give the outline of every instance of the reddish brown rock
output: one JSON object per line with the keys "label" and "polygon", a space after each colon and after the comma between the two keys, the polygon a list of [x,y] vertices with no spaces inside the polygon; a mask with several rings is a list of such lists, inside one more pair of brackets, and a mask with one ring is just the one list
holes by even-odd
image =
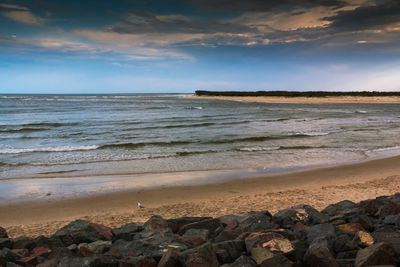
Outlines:
{"label": "reddish brown rock", "polygon": [[304,257],[304,260],[307,265],[307,266],[314,267],[339,267],[339,266],[332,254],[329,248],[329,246],[327,240],[323,239],[317,239],[312,242],[307,251]]}
{"label": "reddish brown rock", "polygon": [[43,247],[38,247],[34,248],[31,252],[31,256],[37,256],[35,257],[41,256],[45,256],[49,255],[52,251],[51,249]]}
{"label": "reddish brown rock", "polygon": [[28,256],[30,257],[25,257],[17,260],[16,263],[22,266],[28,267],[35,266],[38,264],[37,257],[38,256]]}
{"label": "reddish brown rock", "polygon": [[59,261],[58,259],[48,259],[50,260],[45,260],[45,261],[37,265],[36,267],[53,267],[57,266],[57,265]]}
{"label": "reddish brown rock", "polygon": [[219,263],[216,255],[210,242],[205,244],[196,248],[182,252],[179,256],[178,258],[182,265],[189,267],[215,267],[219,266]]}

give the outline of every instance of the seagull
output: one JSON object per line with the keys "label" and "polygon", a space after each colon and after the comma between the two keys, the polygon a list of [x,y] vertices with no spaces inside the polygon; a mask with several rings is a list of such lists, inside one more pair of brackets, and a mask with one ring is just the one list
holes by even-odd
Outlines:
{"label": "seagull", "polygon": [[141,209],[145,207],[139,202],[138,201],[137,205],[139,209]]}

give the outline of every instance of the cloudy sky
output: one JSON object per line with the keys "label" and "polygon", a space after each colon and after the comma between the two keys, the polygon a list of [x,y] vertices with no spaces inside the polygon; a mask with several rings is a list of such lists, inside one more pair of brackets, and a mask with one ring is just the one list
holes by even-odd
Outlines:
{"label": "cloudy sky", "polygon": [[149,92],[192,92],[197,89],[214,90],[400,90],[400,0],[283,0],[277,1],[255,0],[141,0],[86,1],[36,0],[0,0],[0,93],[126,93]]}

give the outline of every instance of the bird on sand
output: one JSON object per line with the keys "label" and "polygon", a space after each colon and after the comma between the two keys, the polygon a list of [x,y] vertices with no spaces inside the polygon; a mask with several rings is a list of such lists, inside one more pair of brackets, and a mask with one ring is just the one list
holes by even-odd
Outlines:
{"label": "bird on sand", "polygon": [[141,209],[145,207],[139,202],[138,201],[137,205],[139,209]]}

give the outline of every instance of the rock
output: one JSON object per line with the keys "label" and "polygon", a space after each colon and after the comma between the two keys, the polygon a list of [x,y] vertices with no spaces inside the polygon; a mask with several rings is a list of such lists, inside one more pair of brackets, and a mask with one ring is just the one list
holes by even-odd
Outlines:
{"label": "rock", "polygon": [[214,238],[215,242],[221,242],[230,240],[234,240],[238,238],[238,234],[234,231],[225,229],[219,233],[217,237]]}
{"label": "rock", "polygon": [[94,267],[99,266],[99,259],[96,257],[82,257],[84,258],[78,257],[63,257],[57,266],[60,267],[74,267],[78,266],[83,267]]}
{"label": "rock", "polygon": [[217,256],[218,260],[220,264],[228,263],[232,263],[246,251],[245,241],[241,240],[233,240],[231,241],[226,241],[213,244],[213,249],[215,252]]}
{"label": "rock", "polygon": [[0,249],[7,248],[11,249],[12,247],[12,239],[8,238],[0,238]]}
{"label": "rock", "polygon": [[211,236],[213,237],[216,235],[216,231],[217,229],[221,229],[221,231],[223,227],[222,225],[218,219],[206,219],[208,220],[203,220],[201,221],[188,224],[187,224],[183,226],[179,229],[178,234],[182,235],[183,234],[190,229],[204,229],[208,230]]}
{"label": "rock", "polygon": [[8,261],[13,262],[17,261],[19,259],[23,258],[23,256],[14,252],[11,250],[7,248],[3,248],[1,251],[0,258],[4,259],[6,263]]}
{"label": "rock", "polygon": [[320,224],[310,227],[310,228],[307,234],[307,240],[310,245],[315,239],[326,239],[330,244],[334,240],[336,236],[335,232],[335,228],[333,225],[329,224]]}
{"label": "rock", "polygon": [[8,236],[7,232],[4,228],[0,227],[0,238],[8,238]]}
{"label": "rock", "polygon": [[50,260],[45,260],[45,261],[37,265],[36,267],[53,267],[58,266],[56,265],[60,262],[59,261],[58,259],[48,259]]}
{"label": "rock", "polygon": [[181,266],[180,262],[178,260],[179,250],[175,248],[169,248],[164,254],[158,264],[157,267],[170,267]]}
{"label": "rock", "polygon": [[153,258],[149,257],[142,256],[138,257],[130,257],[119,261],[119,266],[122,267],[156,267],[157,265],[156,261]]}
{"label": "rock", "polygon": [[207,243],[203,245],[193,249],[187,250],[179,254],[178,258],[182,265],[190,267],[193,266],[215,267],[219,266],[219,263],[216,255],[211,244],[212,243]]}
{"label": "rock", "polygon": [[132,237],[134,234],[143,230],[143,226],[139,224],[135,223],[128,223],[130,224],[126,224],[118,228],[114,229],[112,229],[112,234],[114,235],[114,239],[124,239],[129,241],[132,240]]}
{"label": "rock", "polygon": [[36,256],[34,257],[43,256],[45,257],[49,255],[52,251],[51,249],[43,247],[38,247],[34,248],[31,252],[31,256]]}
{"label": "rock", "polygon": [[8,267],[20,267],[21,265],[11,262],[8,262],[4,265],[1,266]]}
{"label": "rock", "polygon": [[398,229],[400,226],[400,214],[395,214],[397,215],[390,215],[385,217],[383,221],[383,224],[395,225]]}
{"label": "rock", "polygon": [[294,249],[291,243],[288,239],[284,238],[275,238],[262,244],[262,246],[267,248],[272,252],[276,252],[282,254],[288,254],[293,252],[295,250]]}
{"label": "rock", "polygon": [[396,265],[399,263],[399,259],[394,249],[390,245],[380,242],[358,251],[356,258],[355,266],[357,267],[377,265]]}
{"label": "rock", "polygon": [[266,212],[250,212],[246,215],[244,216],[239,218],[238,225],[235,229],[239,232],[237,233],[250,232],[260,232],[271,229],[276,229],[280,227],[276,224],[272,222],[272,215],[268,212],[264,211]]}
{"label": "rock", "polygon": [[155,215],[153,215],[144,225],[144,230],[147,232],[157,232],[155,231],[162,232],[171,232],[171,230],[166,220],[164,220],[161,216]]}
{"label": "rock", "polygon": [[374,240],[372,236],[367,232],[363,231],[359,231],[358,233],[357,231],[357,236],[359,241],[359,245],[362,247],[370,246],[370,245],[374,244]]}
{"label": "rock", "polygon": [[371,217],[366,215],[367,214],[362,213],[360,214],[359,212],[359,214],[352,216],[351,215],[348,221],[350,222],[348,223],[358,223],[362,226],[361,227],[368,231],[372,231],[374,229],[374,225],[377,223],[377,219]]}
{"label": "rock", "polygon": [[249,253],[253,247],[257,247],[258,245],[262,246],[262,244],[267,242],[273,239],[280,238],[284,238],[282,235],[274,232],[257,232],[253,233],[250,233],[245,239],[246,248]]}
{"label": "rock", "polygon": [[236,261],[229,266],[231,267],[257,267],[257,263],[249,257],[244,255],[241,256],[235,260]]}
{"label": "rock", "polygon": [[321,213],[326,214],[330,216],[334,216],[341,213],[345,213],[344,212],[358,207],[358,205],[353,202],[348,200],[345,200],[334,204],[328,205],[325,209],[321,211]]}
{"label": "rock", "polygon": [[357,232],[364,229],[362,227],[359,223],[346,223],[348,224],[344,224],[336,225],[337,228],[347,231],[356,233]]}
{"label": "rock", "polygon": [[355,259],[357,254],[358,250],[352,250],[348,251],[345,251],[337,253],[336,258],[337,259]]}
{"label": "rock", "polygon": [[320,239],[314,239],[313,241],[310,245],[304,257],[304,260],[307,265],[307,266],[314,267],[340,267],[331,253],[329,247],[328,241],[325,239],[318,238]]}
{"label": "rock", "polygon": [[168,219],[167,222],[169,226],[173,233],[177,233],[182,226],[192,223],[200,222],[200,221],[212,219],[212,217],[182,217],[180,218],[172,219]]}
{"label": "rock", "polygon": [[208,241],[209,237],[209,231],[206,229],[188,229],[183,236],[178,236],[178,241],[183,243],[189,246],[190,247],[196,247],[201,245]]}
{"label": "rock", "polygon": [[59,238],[64,244],[66,246],[73,244],[85,243],[89,243],[94,242],[98,240],[111,240],[112,238],[111,228],[97,224],[92,223],[82,220],[76,220],[65,226],[56,232],[51,238]]}
{"label": "rock", "polygon": [[355,239],[355,234],[352,233],[351,235],[345,234],[342,233],[337,235],[333,243],[333,250],[337,253],[345,251],[349,251],[353,250],[358,249],[358,243]]}
{"label": "rock", "polygon": [[373,231],[372,236],[376,242],[382,242],[387,244],[393,247],[398,255],[400,255],[400,233],[396,232],[374,232]]}
{"label": "rock", "polygon": [[64,247],[64,245],[62,241],[58,238],[51,238],[43,236],[39,236],[33,240],[33,243],[38,247],[54,248],[57,247]]}
{"label": "rock", "polygon": [[25,257],[17,260],[16,262],[18,265],[25,266],[36,266],[38,263],[38,257],[36,256],[28,256],[30,257]]}
{"label": "rock", "polygon": [[30,250],[37,246],[33,238],[25,237],[20,237],[13,239],[13,244],[12,248],[15,249],[26,249]]}
{"label": "rock", "polygon": [[360,202],[359,207],[367,212],[369,215],[383,218],[384,217],[388,215],[393,215],[399,213],[397,206],[391,201],[387,198],[379,197],[380,198],[365,200]]}
{"label": "rock", "polygon": [[77,246],[79,256],[86,257],[93,257],[95,253],[90,249],[87,243],[82,243]]}
{"label": "rock", "polygon": [[299,222],[300,222],[306,225],[311,225],[325,223],[329,221],[329,217],[326,215],[319,212],[311,206],[302,204],[280,211],[273,216],[273,221],[279,225],[284,228],[292,228]]}
{"label": "rock", "polygon": [[289,267],[293,266],[293,262],[292,262],[282,255],[273,253],[267,248],[259,246],[258,246],[251,249],[251,258],[258,264],[262,266],[269,267],[280,266],[285,267]]}
{"label": "rock", "polygon": [[107,252],[111,248],[112,244],[112,242],[110,241],[105,241],[99,240],[88,244],[88,248],[95,254],[103,254]]}

